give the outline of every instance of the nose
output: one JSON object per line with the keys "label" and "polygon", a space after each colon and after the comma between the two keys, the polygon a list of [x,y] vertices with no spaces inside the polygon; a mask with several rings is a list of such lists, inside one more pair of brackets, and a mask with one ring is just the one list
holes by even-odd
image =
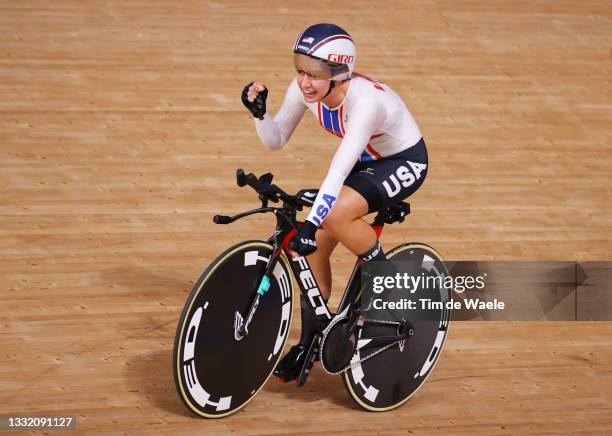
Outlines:
{"label": "nose", "polygon": [[302,73],[299,73],[298,76],[298,80],[300,87],[304,88],[310,85],[311,83],[310,77],[306,74]]}

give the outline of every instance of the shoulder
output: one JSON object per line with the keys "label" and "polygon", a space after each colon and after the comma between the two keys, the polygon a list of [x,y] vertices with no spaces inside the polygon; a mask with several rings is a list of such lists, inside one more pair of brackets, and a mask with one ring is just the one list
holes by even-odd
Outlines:
{"label": "shoulder", "polygon": [[380,81],[376,79],[360,73],[354,73],[351,79],[351,90],[357,94],[355,95],[366,97],[370,96],[374,97],[379,96],[383,96],[386,92],[391,90],[387,85]]}
{"label": "shoulder", "polygon": [[386,90],[382,85],[362,75],[351,77],[351,82],[348,99],[347,98],[348,108],[351,112],[362,111],[365,109],[367,112],[378,111],[384,111],[384,105]]}
{"label": "shoulder", "polygon": [[351,101],[353,105],[357,105],[365,101],[376,106],[380,107],[389,114],[406,108],[402,98],[388,85],[383,82],[371,77],[354,72],[354,76],[351,80]]}

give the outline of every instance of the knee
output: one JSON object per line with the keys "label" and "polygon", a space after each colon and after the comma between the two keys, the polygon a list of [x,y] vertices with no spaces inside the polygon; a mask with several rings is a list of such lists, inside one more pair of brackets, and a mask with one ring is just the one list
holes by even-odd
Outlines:
{"label": "knee", "polygon": [[324,222],[324,228],[328,230],[330,233],[336,237],[341,234],[347,229],[347,225],[356,218],[351,216],[347,208],[343,207],[342,203],[334,205],[334,206],[329,213]]}

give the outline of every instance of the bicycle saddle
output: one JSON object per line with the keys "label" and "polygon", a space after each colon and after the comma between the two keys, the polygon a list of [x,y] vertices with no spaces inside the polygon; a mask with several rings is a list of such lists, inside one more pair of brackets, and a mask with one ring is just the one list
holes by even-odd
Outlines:
{"label": "bicycle saddle", "polygon": [[392,224],[396,222],[403,222],[408,214],[410,213],[410,207],[409,203],[403,202],[399,202],[388,207],[380,211],[375,218],[375,222],[380,223]]}

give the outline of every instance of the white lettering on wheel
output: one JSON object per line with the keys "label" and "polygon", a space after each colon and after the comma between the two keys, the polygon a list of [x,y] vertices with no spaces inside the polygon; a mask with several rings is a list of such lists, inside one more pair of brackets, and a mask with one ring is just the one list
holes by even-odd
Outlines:
{"label": "white lettering on wheel", "polygon": [[191,397],[202,407],[209,405],[216,406],[216,411],[226,410],[230,408],[231,402],[231,396],[220,398],[218,402],[210,401],[210,394],[206,392],[199,382],[196,374],[194,357],[195,343],[199,326],[202,318],[203,308],[199,307],[194,313],[190,321],[185,337],[185,345],[183,349],[183,367],[186,385]]}

